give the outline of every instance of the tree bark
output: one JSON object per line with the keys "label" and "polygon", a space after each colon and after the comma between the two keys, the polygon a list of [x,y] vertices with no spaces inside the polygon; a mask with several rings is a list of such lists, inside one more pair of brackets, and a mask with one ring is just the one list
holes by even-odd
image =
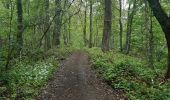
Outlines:
{"label": "tree bark", "polygon": [[69,19],[69,23],[68,28],[69,26],[68,31],[68,41],[70,45],[71,43],[71,16]]}
{"label": "tree bark", "polygon": [[166,41],[167,41],[168,53],[168,58],[167,63],[168,61],[168,67],[167,72],[165,78],[169,79],[170,77],[170,19],[166,13],[162,8],[159,2],[159,0],[146,0],[148,1],[150,6],[152,10],[154,15],[158,21],[161,26],[162,29],[165,35]]}
{"label": "tree bark", "polygon": [[120,41],[120,51],[122,52],[123,51],[122,42],[122,37],[123,31],[122,18],[122,0],[119,0],[119,10],[120,16],[119,14],[120,20],[119,18],[120,31],[119,35]]}
{"label": "tree bark", "polygon": [[63,33],[64,31],[63,35],[64,45],[67,45],[68,43],[68,36],[67,27],[67,23],[65,23],[63,29]]}
{"label": "tree bark", "polygon": [[90,31],[89,44],[89,48],[92,48],[92,30],[93,32],[92,27],[92,16],[93,18],[92,13],[92,9],[93,11],[92,6],[92,0],[90,0]]}
{"label": "tree bark", "polygon": [[[86,31],[87,18],[87,5],[85,4],[84,19],[84,26],[83,33],[84,45],[86,48],[87,44]],[[86,3],[86,2],[85,1],[85,3]]]}
{"label": "tree bark", "polygon": [[53,39],[53,45],[56,46],[60,45],[60,41],[61,29],[61,22],[62,24],[61,17],[61,9],[62,11],[61,4],[61,0],[55,0],[55,7],[56,5],[55,13],[56,17],[55,15],[54,26]]}
{"label": "tree bark", "polygon": [[131,38],[132,28],[133,20],[136,8],[136,0],[135,0],[133,4],[132,12],[130,12],[131,8],[130,9],[131,4],[129,4],[128,13],[128,17],[127,28],[126,41],[126,54],[128,54],[130,50],[130,45],[131,47],[130,43],[131,45]]}
{"label": "tree bark", "polygon": [[[45,0],[45,13],[46,15],[45,20],[46,18],[45,25],[45,29],[49,27],[49,19],[50,21],[49,12],[49,0]],[[44,47],[45,45],[45,51],[47,51],[50,47],[50,34],[45,34],[45,42]]]}
{"label": "tree bark", "polygon": [[153,22],[152,16],[152,12],[151,10],[150,19],[150,27],[149,34],[150,32],[149,37],[149,65],[152,69],[154,66],[153,56],[154,44],[153,46],[154,42],[153,29],[153,24],[152,20]]}
{"label": "tree bark", "polygon": [[17,35],[17,40],[16,38],[17,46],[17,52],[20,53],[22,49],[23,45],[23,11],[22,4],[22,0],[17,0],[17,23],[18,21],[17,30],[18,28],[17,32],[18,30]]}
{"label": "tree bark", "polygon": [[112,4],[111,0],[105,0],[105,9],[104,24],[103,36],[102,41],[102,50],[103,52],[108,51],[109,51],[109,39],[111,32],[112,19],[112,15],[111,2]]}
{"label": "tree bark", "polygon": [[98,19],[96,17],[96,32],[94,40],[94,46],[98,46],[98,32],[99,34],[98,25]]}

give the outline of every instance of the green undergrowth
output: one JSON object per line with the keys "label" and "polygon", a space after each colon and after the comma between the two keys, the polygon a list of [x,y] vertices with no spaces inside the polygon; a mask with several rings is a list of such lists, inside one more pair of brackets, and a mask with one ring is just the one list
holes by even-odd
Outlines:
{"label": "green undergrowth", "polygon": [[10,66],[10,70],[6,71],[3,71],[0,76],[0,83],[1,81],[0,88],[0,100],[2,99],[6,99],[8,98],[12,100],[25,99],[23,100],[28,99],[28,100],[33,99],[37,94],[38,96],[39,90],[40,90],[42,86],[44,86],[47,81],[52,75],[55,70],[59,65],[61,60],[64,60],[74,49],[70,47],[65,48],[63,47],[56,49],[52,49],[44,53],[43,51],[39,50],[32,52],[28,53],[30,54],[26,56],[22,56],[21,58],[15,59],[12,61],[13,65]]}
{"label": "green undergrowth", "polygon": [[170,97],[170,82],[168,81],[164,83],[160,83],[163,78],[163,76],[164,70],[160,69],[155,66],[156,67],[153,71],[153,69],[148,67],[148,64],[144,60],[126,55],[121,53],[112,51],[113,52],[103,53],[100,49],[96,48],[91,48],[93,49],[86,49],[90,57],[91,64],[93,65],[93,69],[94,67],[102,78],[103,77],[105,81],[115,89],[119,89],[123,90],[128,98],[128,99],[133,100],[168,100]]}

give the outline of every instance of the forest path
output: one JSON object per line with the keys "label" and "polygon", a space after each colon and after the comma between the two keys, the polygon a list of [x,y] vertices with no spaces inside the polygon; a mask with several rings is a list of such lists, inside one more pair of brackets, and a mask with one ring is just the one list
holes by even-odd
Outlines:
{"label": "forest path", "polygon": [[100,79],[96,77],[95,73],[90,67],[90,65],[88,61],[88,56],[84,53],[81,51],[79,51],[74,53],[68,58],[66,60],[60,68],[55,72],[53,76],[49,82],[42,91],[40,95],[39,95],[37,99],[40,100],[121,100],[116,97],[120,94],[114,91],[113,90],[113,89]]}

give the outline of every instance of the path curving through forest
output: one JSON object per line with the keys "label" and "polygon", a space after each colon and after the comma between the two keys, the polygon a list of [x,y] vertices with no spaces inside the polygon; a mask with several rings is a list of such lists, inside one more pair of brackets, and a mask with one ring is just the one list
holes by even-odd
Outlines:
{"label": "path curving through forest", "polygon": [[55,72],[53,76],[48,83],[44,88],[41,93],[37,98],[37,100],[123,100],[125,99],[120,99],[120,95],[119,92],[113,91],[113,89],[108,85],[100,79],[96,77],[95,73],[90,67],[90,65],[88,61],[88,57],[84,52],[80,51],[74,53],[68,58],[66,60],[60,68]]}

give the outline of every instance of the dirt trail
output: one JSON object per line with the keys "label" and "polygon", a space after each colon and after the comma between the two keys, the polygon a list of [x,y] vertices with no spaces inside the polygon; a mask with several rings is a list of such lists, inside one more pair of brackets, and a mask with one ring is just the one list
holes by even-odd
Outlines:
{"label": "dirt trail", "polygon": [[88,56],[84,53],[80,51],[75,53],[74,53],[62,64],[64,65],[60,67],[58,71],[56,71],[54,75],[46,86],[42,91],[42,93],[38,96],[37,100],[120,100],[116,92],[110,87],[105,83],[96,77],[95,73],[90,67],[88,60]]}

